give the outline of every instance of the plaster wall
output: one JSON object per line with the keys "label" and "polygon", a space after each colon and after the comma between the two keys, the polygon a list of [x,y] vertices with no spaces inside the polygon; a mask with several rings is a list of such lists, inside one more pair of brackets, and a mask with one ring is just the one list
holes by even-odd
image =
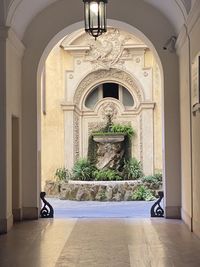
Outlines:
{"label": "plaster wall", "polygon": [[[8,34],[8,29],[4,27],[1,27],[0,30],[0,67],[1,71],[0,72],[0,95],[1,93],[0,102],[0,128],[1,132],[0,139],[0,145],[1,149],[0,158],[0,186],[1,190],[0,199],[0,232],[6,232],[8,229],[7,205],[7,180],[5,179],[7,174],[7,169],[6,162],[7,164],[6,151],[6,41]],[[11,225],[12,223],[12,217],[11,219]]]}
{"label": "plaster wall", "polygon": [[[10,190],[8,194],[8,200],[7,198],[8,208],[8,212],[12,214],[12,209],[14,208],[21,211],[22,206],[21,205],[21,169],[19,165],[19,177],[13,173],[12,172],[12,125],[12,116],[15,116],[19,121],[19,130],[21,127],[21,60],[22,54],[16,46],[13,39],[15,38],[14,33],[10,31],[9,34],[6,46],[7,68],[6,67],[7,97],[6,105],[7,107],[7,179],[8,187]],[[16,183],[16,194],[19,196],[15,198],[18,203],[14,203],[14,207],[12,205],[12,198],[9,197],[12,195],[12,182]],[[20,181],[16,182],[15,179],[20,179]],[[21,164],[20,158],[18,164]],[[21,154],[20,151],[19,158]],[[19,137],[21,133],[20,131]]]}
{"label": "plaster wall", "polygon": [[199,164],[200,160],[199,154],[200,148],[199,134],[200,130],[200,114],[198,108],[193,107],[193,103],[192,70],[191,66],[195,58],[200,52],[199,46],[200,38],[200,2],[196,1],[193,5],[193,9],[191,13],[186,26],[183,30],[180,36],[179,58],[180,68],[180,100],[181,122],[181,147],[182,193],[182,218],[191,230],[200,237],[200,229],[199,225],[200,217],[200,209],[199,205],[200,201],[200,182],[199,178],[200,168]]}
{"label": "plaster wall", "polygon": [[[65,61],[64,51],[58,46],[56,46],[48,57],[44,71],[45,79],[44,89],[42,90],[44,94],[42,103],[46,106],[42,107],[42,111],[44,111],[41,115],[41,150],[42,182],[50,179],[54,179],[55,170],[64,166],[64,131],[61,129],[64,129],[64,114],[61,108],[61,103],[64,99],[65,77],[65,73],[63,70],[69,67],[66,63],[69,65],[68,61]],[[43,182],[42,187],[43,189]]]}
{"label": "plaster wall", "polygon": [[189,41],[186,39],[181,51],[180,56],[180,107],[181,129],[181,156],[182,188],[182,216],[189,226],[190,228],[192,227],[191,222],[192,212],[191,207],[191,199],[192,195],[191,190],[192,177],[191,168],[191,124],[190,126],[191,120],[191,107],[190,100],[191,102],[190,95],[190,80],[189,67],[190,63],[189,52]]}
{"label": "plaster wall", "polygon": [[[24,47],[11,29],[6,29],[7,33],[6,32],[4,43],[5,47],[5,51],[4,58],[5,56],[4,66],[1,68],[4,69],[6,74],[5,79],[6,91],[4,101],[5,101],[4,105],[6,109],[2,114],[6,114],[6,118],[4,118],[6,133],[5,131],[6,137],[4,140],[6,148],[5,153],[6,157],[4,162],[5,174],[0,178],[7,177],[6,182],[4,185],[5,190],[3,194],[4,196],[4,203],[6,204],[3,210],[1,208],[0,219],[0,232],[5,232],[9,229],[12,224],[13,216],[13,211],[17,216],[20,220],[22,213],[22,207],[21,184],[21,149],[19,152],[18,159],[15,158],[16,162],[12,162],[12,120],[13,116],[18,119],[19,123],[19,146],[21,139],[21,130],[20,132],[21,124],[21,69],[22,67],[21,60],[23,53]],[[18,175],[12,174],[12,168],[13,164],[19,164],[18,169],[19,171]],[[12,183],[16,184],[15,192],[16,193],[12,194]],[[12,199],[13,197],[15,200],[12,204]],[[3,90],[3,87],[0,88]],[[15,177],[17,180],[16,182]]]}
{"label": "plaster wall", "polygon": [[[200,140],[199,136],[200,130],[200,113],[198,112],[197,111],[196,116],[192,115],[192,151],[193,165],[192,163],[193,179],[192,185],[193,187],[193,200],[192,198],[193,206],[193,228],[194,232],[198,234],[200,237],[200,228],[199,224],[200,220],[200,204],[199,206],[200,200],[200,181],[199,177],[200,169],[200,152],[199,154],[200,148]],[[200,41],[200,14],[198,14],[198,18],[190,33],[191,47],[190,54],[191,52],[191,59],[192,61],[195,57],[200,51],[199,45]]]}

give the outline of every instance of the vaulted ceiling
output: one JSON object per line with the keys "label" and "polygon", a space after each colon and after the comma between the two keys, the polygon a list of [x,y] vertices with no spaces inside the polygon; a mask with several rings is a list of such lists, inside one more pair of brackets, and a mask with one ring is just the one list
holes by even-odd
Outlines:
{"label": "vaulted ceiling", "polygon": [[[66,1],[68,5],[66,12],[66,16],[74,15],[70,13],[70,9],[74,4],[74,0],[1,0],[4,4],[3,9],[5,12],[4,20],[5,18],[7,26],[11,26],[15,31],[20,38],[23,39],[23,36],[29,24],[33,19],[38,14],[47,7],[55,2],[62,1]],[[141,0],[151,5],[155,8],[159,10],[170,22],[173,25],[175,33],[178,34],[180,30],[186,19],[191,7],[195,0]],[[112,5],[115,5],[115,0],[108,0],[109,8],[112,9]],[[134,9],[134,0],[132,0],[130,8]],[[80,10],[82,7],[82,0],[80,0]],[[144,19],[146,14],[141,14],[144,15]],[[126,4],[126,1],[123,2]]]}

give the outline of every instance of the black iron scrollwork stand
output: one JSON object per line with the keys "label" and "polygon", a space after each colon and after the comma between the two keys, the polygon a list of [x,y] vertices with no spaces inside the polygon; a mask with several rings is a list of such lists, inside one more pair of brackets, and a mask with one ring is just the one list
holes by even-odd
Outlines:
{"label": "black iron scrollwork stand", "polygon": [[162,207],[161,208],[160,204],[164,196],[164,192],[162,191],[160,191],[158,192],[159,198],[153,205],[151,209],[151,217],[164,217],[164,211]]}
{"label": "black iron scrollwork stand", "polygon": [[41,200],[43,201],[44,205],[40,212],[40,217],[43,218],[53,218],[54,216],[54,212],[53,208],[50,204],[45,198],[46,194],[45,192],[41,192],[40,195]]}

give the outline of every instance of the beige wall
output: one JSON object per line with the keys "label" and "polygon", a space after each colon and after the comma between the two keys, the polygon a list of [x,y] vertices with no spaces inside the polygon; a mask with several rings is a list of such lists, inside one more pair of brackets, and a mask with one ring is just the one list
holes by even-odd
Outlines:
{"label": "beige wall", "polygon": [[200,220],[200,181],[199,177],[200,171],[200,140],[199,136],[200,130],[200,115],[199,111],[196,112],[196,116],[192,113],[192,109],[190,100],[192,92],[192,85],[190,77],[191,65],[195,57],[200,51],[200,3],[198,0],[194,6],[188,25],[188,37],[184,29],[181,36],[180,41],[179,53],[180,57],[180,90],[181,112],[181,133],[182,167],[182,212],[183,218],[186,223],[200,237],[200,228],[199,224]]}
{"label": "beige wall", "polygon": [[147,51],[145,55],[145,67],[151,67],[153,70],[153,100],[155,104],[153,115],[154,117],[153,121],[154,133],[154,141],[153,139],[154,145],[154,171],[157,172],[162,172],[163,167],[162,160],[163,162],[162,153],[162,130],[163,132],[162,123],[162,111],[163,107],[162,98],[162,93],[161,74],[158,62],[156,62],[156,59],[151,51]]}
{"label": "beige wall", "polygon": [[61,108],[61,105],[65,98],[65,71],[69,71],[73,69],[73,57],[62,49],[61,50],[60,45],[56,45],[51,52],[48,57],[45,66],[42,77],[41,96],[42,101],[41,102],[41,175],[42,189],[44,188],[44,184],[46,180],[55,180],[55,172],[57,168],[65,167],[64,157],[65,147],[64,138],[64,114]]}
{"label": "beige wall", "polygon": [[[4,202],[6,203],[6,207],[3,211],[5,213],[3,217],[2,208],[0,214],[0,232],[5,231],[11,226],[13,218],[13,213],[20,219],[22,212],[21,180],[21,149],[19,152],[18,159],[15,158],[16,161],[19,160],[19,162],[14,162],[14,164],[18,164],[19,171],[19,175],[12,174],[12,117],[14,116],[19,119],[19,128],[21,125],[21,63],[24,47],[18,39],[12,30],[6,29],[5,39],[6,51],[5,57],[6,78],[5,76],[6,92],[5,96],[6,104],[6,164],[6,168],[5,173],[7,178],[3,194],[5,194]],[[12,183],[16,184],[16,187],[14,191],[14,195],[12,195]],[[19,144],[21,139],[21,132],[19,129]],[[12,204],[12,198],[16,200]],[[6,219],[7,220],[3,220],[2,217]],[[14,180],[17,179],[18,181]],[[3,88],[0,89],[3,90]]]}
{"label": "beige wall", "polygon": [[[200,237],[200,204],[199,206],[200,200],[200,178],[199,180],[200,174],[200,140],[199,136],[200,130],[200,114],[198,111],[196,115],[197,116],[192,116],[192,151],[193,165],[192,163],[193,171],[193,186],[192,184],[193,190],[193,228],[194,232],[198,234]],[[190,52],[191,56],[191,60],[193,60],[196,55],[200,52],[200,45],[199,47],[200,39],[200,14],[198,14],[198,18],[194,26],[191,31],[190,36],[191,44],[191,48]],[[198,8],[199,6],[198,12],[200,8],[200,3],[198,3]]]}
{"label": "beige wall", "polygon": [[189,44],[187,38],[181,51],[180,56],[180,99],[181,131],[181,157],[182,163],[181,167],[182,173],[182,215],[185,220],[191,228],[191,218],[192,214],[191,207],[191,149],[191,140],[190,142],[191,135],[190,128],[191,130],[190,124],[191,120],[190,119],[191,110],[190,99],[190,76],[188,71],[189,61]]}
{"label": "beige wall", "polygon": [[[54,179],[55,170],[59,168],[64,166],[64,131],[61,129],[64,129],[64,116],[63,112],[61,108],[61,103],[64,99],[65,77],[65,73],[63,70],[66,68],[64,51],[57,45],[52,51],[49,56],[46,62],[44,73],[45,79],[43,86],[45,87],[42,91],[46,95],[41,97],[43,98],[42,104],[45,100],[45,107],[42,107],[41,122],[41,155],[42,177],[42,182],[50,179]],[[44,114],[42,109],[46,109]],[[42,183],[42,188],[44,184]]]}

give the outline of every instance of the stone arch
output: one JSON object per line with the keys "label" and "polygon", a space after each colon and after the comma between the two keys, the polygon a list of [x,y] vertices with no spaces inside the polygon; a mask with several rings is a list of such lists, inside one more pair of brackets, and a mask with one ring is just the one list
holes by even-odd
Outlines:
{"label": "stone arch", "polygon": [[[40,173],[40,108],[41,74],[46,59],[49,53],[58,42],[68,34],[83,27],[83,22],[75,23],[79,19],[79,16],[72,20],[64,20],[56,22],[54,26],[49,31],[45,31],[48,27],[48,22],[52,17],[51,11],[54,11],[56,16],[58,10],[62,10],[62,5],[55,9],[46,10],[44,14],[40,13],[36,19],[29,25],[29,29],[26,33],[24,39],[26,44],[26,48],[23,60],[22,83],[23,115],[22,126],[22,135],[29,137],[22,140],[23,170],[22,169],[23,188],[27,188],[23,200],[25,206],[39,207]],[[166,40],[173,32],[171,25],[163,16],[156,16],[157,12],[145,5],[148,15],[153,18],[152,25],[165,23],[166,27],[166,31],[159,30],[145,23],[141,16],[130,16],[122,17],[123,14],[117,14],[118,20],[108,20],[108,25],[120,28],[136,35],[146,43],[152,51],[158,63],[161,72],[163,101],[163,140],[164,162],[164,174],[167,178],[165,182],[166,210],[166,217],[178,217],[180,213],[181,190],[180,181],[180,155],[179,132],[179,106],[178,97],[179,93],[178,86],[178,58],[176,54],[169,54],[162,50],[163,44]],[[137,3],[143,7],[143,1]],[[37,35],[39,38],[32,38]],[[171,137],[171,136],[173,136],[173,143]]]}
{"label": "stone arch", "polygon": [[128,88],[136,96],[138,104],[144,101],[145,100],[144,93],[142,87],[142,86],[132,75],[127,72],[123,70],[115,69],[112,69],[108,70],[98,70],[93,72],[89,74],[80,82],[74,95],[74,101],[73,101],[77,106],[81,107],[86,95],[90,92],[95,85],[105,82],[109,81],[110,82],[115,82],[120,84]]}

